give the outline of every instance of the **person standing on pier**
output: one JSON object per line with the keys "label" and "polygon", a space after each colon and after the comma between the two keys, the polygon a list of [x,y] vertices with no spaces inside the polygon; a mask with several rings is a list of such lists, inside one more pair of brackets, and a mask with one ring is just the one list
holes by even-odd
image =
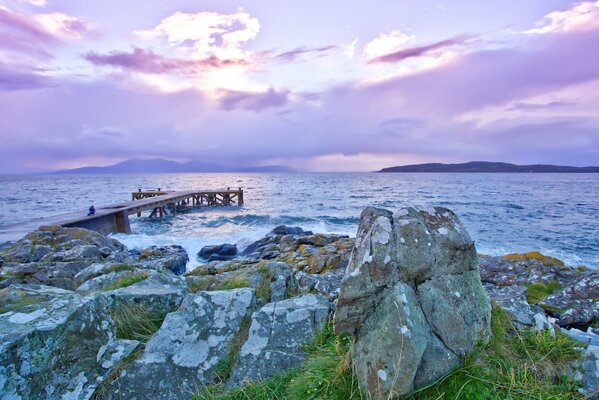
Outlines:
{"label": "person standing on pier", "polygon": [[91,216],[95,215],[96,210],[95,209],[94,205],[91,205],[88,210],[88,212],[87,216]]}

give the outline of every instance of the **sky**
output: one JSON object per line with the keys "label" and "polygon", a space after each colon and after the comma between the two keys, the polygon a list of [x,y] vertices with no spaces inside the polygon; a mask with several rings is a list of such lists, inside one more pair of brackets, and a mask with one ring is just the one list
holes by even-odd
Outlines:
{"label": "sky", "polygon": [[599,1],[529,0],[482,1],[478,0],[371,0],[183,1],[127,0],[80,1],[64,0],[0,0],[0,173],[16,173],[111,164],[130,158],[163,158],[180,161],[198,160],[237,166],[283,165],[309,171],[369,171],[395,165],[430,162],[503,161],[523,164],[546,163],[583,166],[599,164]]}

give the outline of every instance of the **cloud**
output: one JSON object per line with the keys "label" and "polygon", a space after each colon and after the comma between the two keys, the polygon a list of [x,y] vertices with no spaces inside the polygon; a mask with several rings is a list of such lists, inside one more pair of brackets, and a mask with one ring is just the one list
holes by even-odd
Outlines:
{"label": "cloud", "polygon": [[10,10],[6,7],[0,5],[0,49],[18,55],[36,59],[48,59],[52,57],[47,48],[61,44],[64,40],[78,40],[91,33],[93,29],[86,21],[60,13],[30,15]]}
{"label": "cloud", "polygon": [[578,31],[583,30],[591,30],[599,28],[599,1],[585,1],[574,5],[573,7],[565,11],[558,11],[547,14],[542,20],[537,23],[537,27],[526,31],[524,33],[533,34],[541,34]]}
{"label": "cloud", "polygon": [[287,91],[277,91],[273,88],[263,92],[224,91],[221,91],[220,104],[220,108],[227,111],[238,109],[257,112],[265,109],[279,107],[285,104],[289,101],[289,97],[290,93]]}
{"label": "cloud", "polygon": [[407,59],[429,55],[442,49],[464,44],[474,37],[463,35],[427,45],[408,48],[391,53],[385,54],[370,60],[369,63],[394,63],[403,61]]}
{"label": "cloud", "polygon": [[305,55],[310,54],[314,54],[318,56],[323,55],[338,47],[334,45],[327,45],[329,46],[317,47],[300,47],[292,50],[277,54],[274,58],[280,61],[292,62]]}
{"label": "cloud", "polygon": [[359,40],[358,38],[355,38],[349,45],[343,46],[343,55],[345,56],[349,59],[353,59],[355,55],[356,49],[357,44]]}
{"label": "cloud", "polygon": [[509,111],[520,111],[524,110],[525,111],[529,110],[533,111],[540,110],[547,110],[563,108],[572,106],[576,105],[576,103],[564,101],[553,101],[546,103],[536,103],[518,102],[514,104],[507,109]]}
{"label": "cloud", "polygon": [[221,59],[213,55],[203,59],[193,60],[178,59],[168,58],[155,53],[150,50],[136,48],[131,52],[113,51],[107,54],[99,54],[93,51],[86,54],[84,58],[93,64],[100,66],[108,66],[117,67],[138,72],[153,74],[167,74],[171,73],[194,74],[210,69],[223,68],[230,66],[248,65],[250,63],[245,60],[237,60]]}
{"label": "cloud", "polygon": [[139,37],[150,40],[161,40],[174,47],[186,47],[192,49],[196,58],[204,58],[214,55],[224,58],[244,58],[245,52],[241,50],[241,45],[255,38],[260,30],[260,24],[257,18],[252,18],[246,11],[240,10],[235,14],[221,14],[214,12],[187,13],[177,12],[161,20],[153,29],[135,32]]}
{"label": "cloud", "polygon": [[0,92],[5,91],[16,91],[21,90],[36,89],[53,86],[55,84],[53,80],[49,78],[34,72],[28,70],[22,66],[11,66],[0,63]]}
{"label": "cloud", "polygon": [[411,41],[415,37],[400,30],[394,30],[388,33],[381,33],[374,39],[365,45],[363,53],[369,58],[377,57],[397,51],[404,47],[404,45]]}

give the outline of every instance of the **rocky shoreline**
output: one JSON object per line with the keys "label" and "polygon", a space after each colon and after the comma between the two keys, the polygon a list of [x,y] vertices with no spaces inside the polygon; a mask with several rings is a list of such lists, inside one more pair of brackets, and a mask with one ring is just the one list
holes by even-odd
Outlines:
{"label": "rocky shoreline", "polygon": [[[536,253],[498,257],[479,255],[458,218],[449,210],[438,208],[426,211],[407,208],[392,212],[369,208],[363,212],[357,238],[308,232],[298,227],[277,227],[268,235],[240,252],[227,245],[203,250],[199,256],[212,261],[186,272],[188,256],[182,246],[152,247],[140,251],[127,249],[116,240],[79,228],[43,227],[0,251],[0,399],[189,399],[205,386],[218,385],[230,390],[250,382],[267,380],[283,372],[301,367],[306,360],[305,347],[330,323],[338,333],[347,332],[354,342],[352,360],[361,389],[374,398],[395,398],[435,382],[460,364],[479,342],[490,338],[491,302],[508,313],[517,329],[543,331],[552,335],[559,331],[599,333],[599,271],[565,265],[559,260]],[[571,364],[571,373],[580,383],[580,390],[590,396],[599,388],[599,345],[581,346],[581,358]]]}

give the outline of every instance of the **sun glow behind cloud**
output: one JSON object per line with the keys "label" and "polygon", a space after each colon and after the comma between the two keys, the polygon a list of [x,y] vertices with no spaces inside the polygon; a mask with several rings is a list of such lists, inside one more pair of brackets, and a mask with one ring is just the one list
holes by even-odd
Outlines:
{"label": "sun glow behind cloud", "polygon": [[[560,157],[582,160],[597,141],[597,98],[589,94],[597,91],[598,70],[599,2],[589,1],[523,18],[519,32],[498,29],[492,36],[464,19],[453,24],[441,24],[444,31],[418,27],[419,21],[395,12],[391,23],[367,23],[366,13],[387,14],[383,11],[359,9],[356,21],[344,21],[332,9],[326,26],[320,16],[290,18],[285,7],[273,5],[267,9],[250,3],[243,9],[223,5],[209,10],[194,5],[183,10],[161,8],[149,3],[138,18],[119,16],[119,29],[111,27],[112,19],[86,12],[89,5],[68,3],[64,0],[0,0],[0,104],[6,115],[0,122],[0,134],[10,142],[0,152],[4,165],[42,166],[152,156],[182,159],[201,157],[230,163],[240,159],[259,165],[274,160],[314,170],[369,170],[390,163],[497,158],[516,161],[513,150],[522,139],[528,146],[534,137],[550,137],[553,148],[543,154],[547,161],[558,162]],[[565,125],[585,148],[559,153]],[[413,10],[425,20],[434,12],[443,13],[443,21],[451,22],[451,4],[442,9]],[[158,150],[145,143],[161,143]],[[350,10],[354,5],[335,3]],[[500,24],[489,19],[491,29]],[[363,29],[354,28],[358,20]],[[471,7],[485,7],[473,2]]]}

